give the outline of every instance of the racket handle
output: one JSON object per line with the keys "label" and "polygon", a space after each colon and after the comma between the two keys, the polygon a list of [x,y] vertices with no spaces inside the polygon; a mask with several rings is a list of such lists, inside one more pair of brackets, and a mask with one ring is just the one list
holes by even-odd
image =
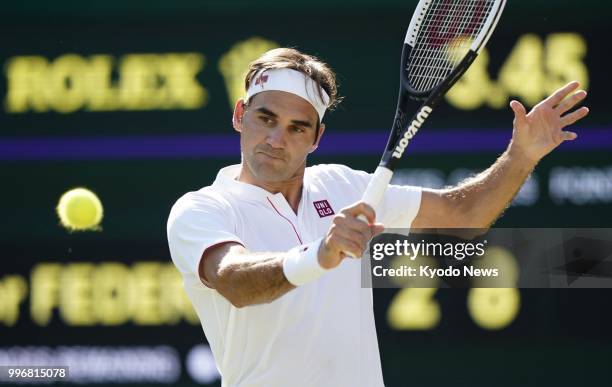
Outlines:
{"label": "racket handle", "polygon": [[366,223],[368,222],[367,218],[363,215],[361,214],[357,216],[357,219]]}
{"label": "racket handle", "polygon": [[[379,165],[376,170],[366,189],[362,198],[362,201],[374,208],[376,210],[377,206],[381,203],[388,185],[390,183],[393,173],[390,169]],[[367,223],[368,221],[364,215],[360,215],[356,218]],[[343,253],[351,258],[356,258],[350,253]]]}
{"label": "racket handle", "polygon": [[393,173],[390,169],[380,166],[375,170],[374,174],[367,187],[362,198],[362,201],[368,204],[376,210],[377,206],[381,203],[385,192],[391,180]]}

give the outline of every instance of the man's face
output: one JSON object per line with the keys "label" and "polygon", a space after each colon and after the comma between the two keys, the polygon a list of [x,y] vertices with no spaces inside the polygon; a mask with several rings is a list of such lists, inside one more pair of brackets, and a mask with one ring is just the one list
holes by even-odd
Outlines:
{"label": "man's face", "polygon": [[315,149],[320,137],[316,135],[317,122],[318,116],[314,108],[305,100],[293,94],[281,91],[268,91],[259,93],[252,97],[248,107],[242,111],[240,102],[237,106],[234,118],[235,129],[241,132],[241,147],[243,159],[251,174],[254,178],[263,182],[282,182],[302,173],[308,153]]}

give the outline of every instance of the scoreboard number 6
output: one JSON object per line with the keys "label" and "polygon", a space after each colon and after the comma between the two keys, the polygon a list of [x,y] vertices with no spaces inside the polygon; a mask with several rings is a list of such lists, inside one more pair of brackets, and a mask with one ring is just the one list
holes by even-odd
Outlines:
{"label": "scoreboard number 6", "polygon": [[[430,330],[435,328],[443,317],[439,303],[434,297],[438,289],[436,280],[416,279],[404,279],[395,285],[402,286],[414,286],[401,289],[395,294],[387,310],[387,320],[390,327],[396,330]],[[473,321],[483,329],[492,330],[497,330],[505,328],[515,320],[520,310],[521,296],[519,290],[515,287],[499,288],[487,287],[486,278],[473,282],[474,287],[469,290],[467,298],[467,306],[468,312]],[[501,272],[508,273],[504,277],[504,281],[508,282],[508,286],[515,286],[518,279],[518,267],[514,255],[504,248],[492,246],[488,249],[482,261],[473,263],[483,267],[498,267]],[[397,257],[394,261],[393,266],[419,263],[435,267],[435,262],[430,257],[420,257],[412,261],[404,257]],[[416,281],[430,281],[426,283],[416,283]]]}

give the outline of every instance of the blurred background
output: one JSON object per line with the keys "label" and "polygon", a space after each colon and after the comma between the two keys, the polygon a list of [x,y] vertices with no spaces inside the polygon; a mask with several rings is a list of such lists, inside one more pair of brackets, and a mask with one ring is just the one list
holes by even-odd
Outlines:
{"label": "blurred background", "polygon": [[[182,291],[181,279],[170,262],[164,226],[171,206],[182,194],[210,184],[220,167],[240,162],[238,137],[231,127],[232,105],[243,93],[243,74],[248,62],[272,47],[291,46],[321,57],[337,71],[344,101],[338,110],[326,116],[327,132],[309,163],[341,163],[371,172],[377,164],[395,111],[400,50],[405,31],[417,1],[386,0],[132,1],[7,1],[0,14],[0,99],[0,199],[0,365],[70,365],[72,375],[81,383],[104,385],[221,385],[201,327]],[[608,19],[612,5],[594,0],[571,1],[511,0],[488,47],[411,144],[394,182],[434,187],[450,185],[489,166],[505,148],[511,136],[513,115],[507,105],[513,97],[531,106],[568,81],[578,79],[589,92],[590,116],[577,126],[578,140],[566,143],[541,162],[497,227],[610,227],[612,223],[612,147],[609,63],[611,30]],[[389,386],[475,386],[610,385],[607,372],[612,355],[612,291],[604,289],[582,290],[535,289],[504,292],[433,289],[375,289],[375,308],[385,382]],[[105,209],[101,231],[71,233],[61,227],[54,208],[63,192],[82,185],[97,193]]]}

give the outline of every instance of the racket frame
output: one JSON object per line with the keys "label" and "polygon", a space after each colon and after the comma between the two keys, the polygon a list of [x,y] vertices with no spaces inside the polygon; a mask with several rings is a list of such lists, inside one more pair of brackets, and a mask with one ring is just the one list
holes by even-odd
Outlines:
{"label": "racket frame", "polygon": [[[441,83],[431,90],[420,92],[412,88],[408,82],[406,74],[406,65],[411,51],[415,44],[419,29],[432,0],[420,0],[411,20],[405,39],[401,57],[400,80],[400,89],[396,111],[390,135],[384,152],[379,165],[365,191],[362,200],[376,209],[383,198],[387,187],[391,180],[393,173],[410,142],[438,105],[448,91],[467,70],[487,43],[496,27],[506,4],[506,0],[496,0],[492,7],[496,10],[489,14],[481,32],[474,40],[465,56],[446,78]],[[411,116],[407,113],[413,104],[410,100],[424,101],[416,113]]]}

